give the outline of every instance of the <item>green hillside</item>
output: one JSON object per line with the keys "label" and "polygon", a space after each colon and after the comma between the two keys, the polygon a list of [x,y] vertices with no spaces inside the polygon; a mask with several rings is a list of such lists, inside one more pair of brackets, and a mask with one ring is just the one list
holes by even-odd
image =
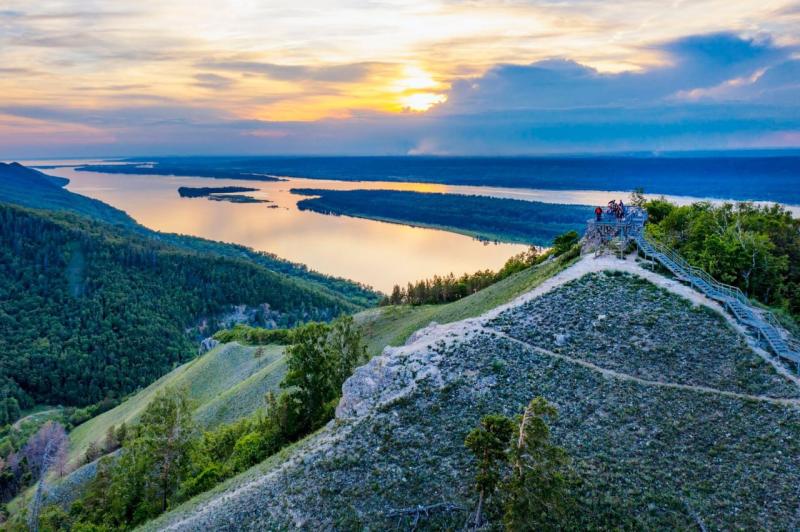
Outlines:
{"label": "green hillside", "polygon": [[568,253],[554,259],[517,273],[460,300],[442,305],[425,305],[413,306],[409,305],[387,306],[366,310],[356,315],[356,321],[360,324],[370,356],[378,355],[386,345],[395,346],[402,345],[412,333],[434,322],[442,324],[477,316],[500,305],[511,301],[518,296],[531,290],[575,261],[574,253]]}
{"label": "green hillside", "polygon": [[32,208],[70,212],[117,225],[132,227],[136,226],[135,221],[125,213],[100,201],[70,192],[63,188],[70,180],[48,175],[17,163],[0,163],[0,201]]}
{"label": "green hillside", "polygon": [[[68,469],[75,469],[63,478],[52,478],[48,490],[47,503],[71,504],[83,491],[87,483],[96,473],[97,461],[84,465],[86,451],[92,443],[102,447],[109,428],[118,428],[124,423],[129,427],[136,423],[144,410],[157,394],[169,388],[186,390],[194,417],[200,428],[209,430],[243,419],[265,406],[265,395],[271,391],[276,393],[286,372],[284,346],[251,347],[230,343],[221,345],[194,360],[178,367],[149,386],[128,398],[116,407],[76,427],[69,435]],[[11,514],[18,514],[31,497],[32,489],[8,504]]]}
{"label": "green hillside", "polygon": [[[411,344],[390,351],[356,371],[348,382],[334,423],[286,451],[146,525],[145,530],[211,530],[237,523],[248,529],[461,529],[476,504],[474,459],[464,446],[464,438],[485,414],[517,415],[533,396],[542,396],[556,406],[560,416],[551,422],[554,442],[567,450],[580,483],[570,484],[568,497],[576,506],[562,524],[565,529],[792,529],[796,524],[796,487],[800,482],[800,388],[757,355],[720,315],[639,278],[613,272],[586,275],[523,304],[487,317],[427,330]],[[417,506],[430,508],[413,523]],[[414,318],[400,314],[397,319],[407,327]],[[381,328],[391,329],[388,315]]]}
{"label": "green hillside", "polygon": [[109,427],[133,423],[156,394],[167,388],[185,388],[198,421],[202,426],[209,428],[247,416],[264,405],[264,395],[270,390],[276,390],[286,370],[282,346],[248,347],[233,343],[221,345],[198,358],[177,368],[126,400],[116,407],[76,427],[70,434],[70,461],[74,463],[82,457],[91,442],[102,442]]}

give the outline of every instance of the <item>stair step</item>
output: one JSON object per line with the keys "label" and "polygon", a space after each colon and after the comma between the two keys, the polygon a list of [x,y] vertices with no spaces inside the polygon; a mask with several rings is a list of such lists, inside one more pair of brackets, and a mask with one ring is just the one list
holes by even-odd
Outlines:
{"label": "stair step", "polygon": [[[766,340],[773,351],[779,356],[800,364],[800,352],[791,351],[786,339],[769,323],[746,302],[741,300],[729,289],[714,280],[709,281],[692,273],[694,270],[676,253],[665,254],[660,251],[645,238],[641,231],[633,238],[640,250],[657,261],[674,274],[678,281],[688,283],[709,297],[722,303],[739,322],[759,332]],[[640,221],[637,217],[634,222],[644,225],[644,217]],[[676,258],[670,258],[670,254]]]}

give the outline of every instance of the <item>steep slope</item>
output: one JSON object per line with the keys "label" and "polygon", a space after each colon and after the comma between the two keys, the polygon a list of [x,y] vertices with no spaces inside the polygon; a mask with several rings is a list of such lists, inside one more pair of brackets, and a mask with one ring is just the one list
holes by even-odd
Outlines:
{"label": "steep slope", "polygon": [[[581,505],[582,527],[653,529],[790,529],[797,528],[797,487],[800,483],[800,391],[797,380],[779,371],[720,314],[717,305],[685,287],[640,268],[631,261],[585,259],[517,300],[476,318],[420,330],[403,347],[386,349],[346,382],[336,421],[315,435],[208,494],[200,496],[145,528],[176,530],[253,530],[301,527],[308,529],[409,527],[410,522],[392,510],[447,502],[423,516],[418,529],[460,528],[476,501],[471,489],[475,465],[462,444],[466,433],[487,413],[517,414],[533,396],[542,395],[559,408],[559,419],[552,424],[554,441],[567,449],[583,482],[573,490]],[[636,275],[599,273],[606,270],[623,270]]]}
{"label": "steep slope", "polygon": [[[116,407],[80,425],[70,433],[70,461],[78,460],[91,442],[101,442],[109,427],[134,423],[146,406],[158,392],[167,388],[186,389],[198,422],[205,427],[213,427],[222,422],[234,421],[251,413],[264,404],[264,394],[271,389],[275,391],[286,370],[282,346],[265,346],[257,357],[257,348],[231,343],[219,346],[194,360],[180,366],[129,398]],[[230,405],[231,413],[227,415],[219,412],[222,397]]]}

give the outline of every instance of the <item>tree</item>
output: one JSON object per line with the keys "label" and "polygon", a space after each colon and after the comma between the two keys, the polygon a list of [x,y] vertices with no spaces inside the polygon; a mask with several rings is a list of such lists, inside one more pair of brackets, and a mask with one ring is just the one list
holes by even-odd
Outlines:
{"label": "tree", "polygon": [[357,366],[367,360],[366,347],[362,340],[361,332],[356,326],[352,316],[347,315],[334,320],[329,336],[327,344],[328,355],[331,359],[334,370],[334,380],[332,384],[338,397],[343,384]]}
{"label": "tree", "polygon": [[567,469],[569,458],[565,450],[550,443],[550,432],[545,418],[554,419],[557,415],[556,409],[540,396],[532,400],[519,418],[509,454],[511,465],[511,472],[503,487],[506,499],[504,521],[507,530],[515,531],[559,529],[559,523],[563,520],[567,503]]}
{"label": "tree", "polygon": [[86,496],[81,500],[83,522],[115,528],[134,526],[165,511],[175,496],[182,481],[188,476],[191,456],[196,440],[195,431],[185,390],[168,389],[159,392],[144,410],[138,424],[133,426],[122,439],[122,448],[118,458],[110,456],[101,459],[98,464],[97,473],[87,488]]}
{"label": "tree", "polygon": [[513,421],[505,416],[493,414],[485,416],[481,420],[480,426],[472,430],[465,439],[465,445],[475,456],[477,460],[478,471],[476,475],[475,486],[479,496],[474,523],[475,529],[482,524],[482,514],[485,501],[494,494],[497,486],[501,479],[501,464],[507,461],[507,451],[514,428]]}
{"label": "tree", "polygon": [[556,237],[553,241],[553,250],[555,255],[560,255],[568,251],[576,244],[577,244],[580,238],[576,231],[570,231]]}
{"label": "tree", "polygon": [[389,304],[396,305],[400,305],[403,301],[403,297],[401,289],[399,285],[395,284],[393,288],[392,292],[389,298]]}
{"label": "tree", "polygon": [[103,453],[99,445],[95,442],[90,442],[84,454],[84,463],[88,464],[98,459]]}
{"label": "tree", "polygon": [[560,529],[568,520],[565,510],[571,500],[567,495],[569,458],[564,450],[550,443],[546,418],[554,418],[557,410],[544,399],[538,396],[532,400],[515,422],[504,416],[494,414],[483,417],[480,426],[470,432],[465,440],[465,444],[476,457],[478,469],[476,476],[475,487],[479,497],[474,522],[475,529],[481,526],[486,502],[495,499],[503,509],[503,520],[506,530],[514,532],[521,531]]}
{"label": "tree", "polygon": [[634,206],[642,208],[646,205],[647,201],[644,193],[644,189],[640,187],[633,189],[630,195],[630,203]]}
{"label": "tree", "polygon": [[194,424],[191,415],[186,392],[169,389],[158,394],[143,412],[136,436],[132,446],[143,452],[151,459],[157,481],[148,486],[148,492],[160,499],[162,512],[167,509],[169,499],[175,493],[189,466],[190,453],[193,443]]}
{"label": "tree", "polygon": [[63,472],[68,444],[68,438],[64,427],[58,423],[49,420],[29,439],[23,451],[29,467],[34,478],[38,479],[37,487],[30,505],[28,523],[31,530],[38,531],[39,523],[39,516],[47,474],[52,468]]}
{"label": "tree", "polygon": [[363,344],[360,331],[356,328],[352,317],[346,316],[337,319],[331,326],[319,323],[311,323],[295,329],[292,345],[287,349],[288,361],[288,372],[280,386],[290,389],[285,401],[298,407],[302,426],[296,428],[298,433],[316,428],[329,419],[341,393],[341,386],[352,373],[353,369],[366,358],[366,349]]}
{"label": "tree", "polygon": [[296,399],[306,426],[298,428],[302,431],[315,427],[321,420],[325,405],[330,399],[333,392],[330,377],[333,370],[326,346],[329,329],[327,325],[320,323],[311,323],[297,328],[293,335],[293,343],[287,350],[287,362],[288,370],[286,376],[280,386],[286,388],[295,388],[288,393]]}

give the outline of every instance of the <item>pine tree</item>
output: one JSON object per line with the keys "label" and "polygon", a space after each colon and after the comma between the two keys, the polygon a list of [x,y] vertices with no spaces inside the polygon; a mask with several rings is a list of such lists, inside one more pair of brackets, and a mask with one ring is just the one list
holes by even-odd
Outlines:
{"label": "pine tree", "polygon": [[180,482],[185,475],[189,465],[190,452],[193,444],[194,425],[185,391],[166,390],[155,397],[142,414],[135,443],[152,461],[157,481],[148,487],[148,491],[159,498],[162,512],[166,510],[170,497],[174,495]]}
{"label": "pine tree", "polygon": [[563,521],[568,502],[566,490],[568,484],[567,469],[569,458],[565,450],[552,444],[546,418],[554,419],[557,415],[556,409],[540,396],[532,400],[519,418],[509,454],[511,465],[511,474],[503,486],[506,499],[504,521],[507,530],[516,531],[552,530],[559,529],[559,523]]}
{"label": "pine tree", "polygon": [[475,485],[479,497],[474,522],[476,528],[482,525],[484,502],[493,495],[501,478],[501,465],[508,460],[506,454],[514,428],[513,420],[501,415],[487,415],[481,419],[481,424],[467,435],[465,442],[466,447],[470,449],[478,461],[478,471],[476,476]]}

